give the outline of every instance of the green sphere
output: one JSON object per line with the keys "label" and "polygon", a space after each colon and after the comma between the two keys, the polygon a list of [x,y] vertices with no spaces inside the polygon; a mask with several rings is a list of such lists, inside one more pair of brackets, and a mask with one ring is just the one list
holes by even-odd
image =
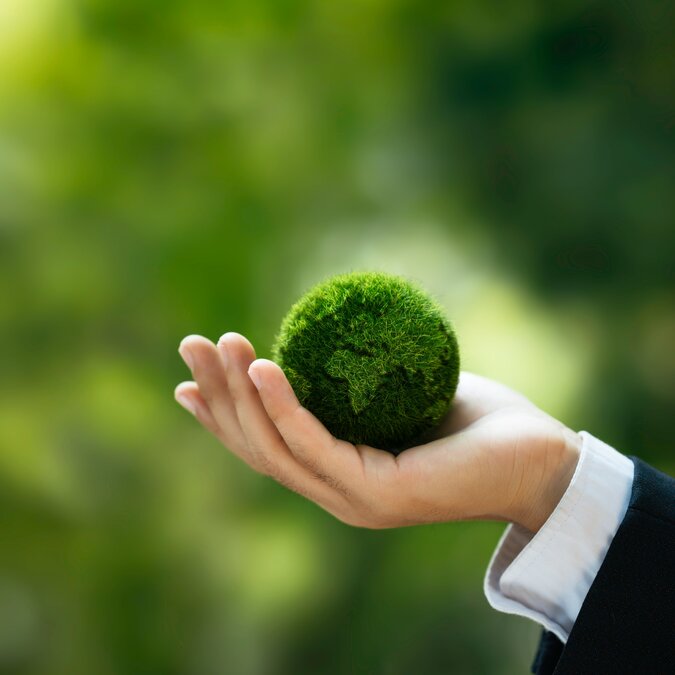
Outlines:
{"label": "green sphere", "polygon": [[374,271],[352,272],[329,277],[311,289],[292,306],[282,322],[272,348],[272,358],[283,370],[301,404],[312,412],[334,436],[355,444],[363,444],[396,453],[424,441],[424,436],[438,425],[448,410],[457,388],[460,366],[457,340],[452,326],[438,303],[415,282],[399,276]]}

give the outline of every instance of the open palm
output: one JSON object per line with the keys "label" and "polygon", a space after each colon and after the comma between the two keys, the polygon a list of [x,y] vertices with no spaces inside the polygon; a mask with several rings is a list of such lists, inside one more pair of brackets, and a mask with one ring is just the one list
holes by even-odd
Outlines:
{"label": "open palm", "polygon": [[453,404],[441,424],[428,435],[426,442],[394,456],[387,451],[335,438],[309,410],[301,406],[281,368],[268,359],[257,359],[252,345],[242,334],[228,332],[215,345],[203,336],[189,336],[181,342],[180,351],[195,379],[176,386],[175,398],[228,448],[253,468],[308,498],[347,524],[363,527],[382,528],[451,520],[490,519],[515,521],[533,531],[542,525],[569,483],[578,455],[577,435],[517,392],[488,378],[462,371]]}

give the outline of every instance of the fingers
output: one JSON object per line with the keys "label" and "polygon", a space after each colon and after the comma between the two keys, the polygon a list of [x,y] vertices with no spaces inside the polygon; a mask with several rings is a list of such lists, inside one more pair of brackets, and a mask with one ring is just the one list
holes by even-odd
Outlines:
{"label": "fingers", "polygon": [[228,386],[242,430],[248,442],[248,452],[255,468],[297,492],[318,503],[329,511],[334,512],[345,506],[346,491],[341,492],[299,462],[292,454],[263,406],[258,392],[247,372],[249,365],[255,358],[255,352],[249,341],[238,333],[228,332],[218,341],[218,349],[225,364]]}
{"label": "fingers", "polygon": [[348,485],[354,485],[356,480],[362,481],[364,474],[364,465],[356,448],[349,443],[336,439],[314,415],[300,404],[282,369],[275,362],[265,359],[258,359],[250,365],[248,372],[252,381],[258,382],[260,398],[267,414],[294,456],[313,473],[337,490],[345,493]]}
{"label": "fingers", "polygon": [[207,403],[202,396],[196,383],[192,381],[185,381],[176,386],[174,392],[174,396],[178,403],[195,416],[210,432],[219,437],[222,435],[222,431],[214,417]]}
{"label": "fingers", "polygon": [[272,361],[265,359],[258,359],[249,366],[249,374],[254,382],[258,382],[261,401],[289,449],[300,462],[338,491],[347,490],[351,511],[350,523],[371,528],[391,527],[410,523],[415,515],[407,512],[407,495],[409,488],[400,469],[398,458],[388,452],[362,444],[357,445],[335,438],[311,412],[300,404],[282,369]]}
{"label": "fingers", "polygon": [[[392,520],[380,517],[388,510],[384,506],[397,502],[396,490],[382,488],[393,486],[398,464],[392,454],[363,445],[356,446],[335,438],[311,412],[301,406],[281,369],[272,362],[256,358],[252,345],[240,334],[229,332],[220,339],[217,346],[202,336],[188,336],[181,345],[181,353],[192,369],[196,382],[184,382],[176,388],[176,399],[194,413],[203,425],[253,468],[313,501],[345,523],[369,527],[378,527]],[[267,370],[271,368],[272,377],[263,372],[260,393],[252,379],[260,369]]]}
{"label": "fingers", "polygon": [[[226,374],[223,363],[217,350],[211,341],[204,337],[197,335],[189,335],[180,342],[179,352],[190,369],[198,385],[198,390],[222,433],[225,445],[242,458],[246,450],[247,443],[238,420],[228,388]],[[193,390],[188,390],[192,396]]]}

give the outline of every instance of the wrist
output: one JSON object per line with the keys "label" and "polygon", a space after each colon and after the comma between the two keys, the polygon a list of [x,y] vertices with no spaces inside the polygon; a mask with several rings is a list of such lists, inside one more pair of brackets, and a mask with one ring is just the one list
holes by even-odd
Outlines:
{"label": "wrist", "polygon": [[529,496],[515,521],[532,532],[538,531],[547,520],[558,504],[569,485],[579,460],[583,440],[577,432],[561,425],[555,434],[544,443],[541,451],[534,456],[527,470],[526,482],[530,485]]}

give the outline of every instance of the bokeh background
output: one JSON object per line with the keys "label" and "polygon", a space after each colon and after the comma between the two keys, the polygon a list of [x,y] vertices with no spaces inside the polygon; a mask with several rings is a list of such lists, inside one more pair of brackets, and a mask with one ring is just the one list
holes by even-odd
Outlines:
{"label": "bokeh background", "polygon": [[675,402],[673,4],[658,0],[534,2],[419,2],[412,0],[0,0],[0,673],[64,675],[508,674],[527,673],[539,632],[534,622],[493,612],[483,597],[482,578],[504,524],[471,522],[379,531],[352,529],[238,461],[173,401],[173,387],[190,376],[175,350],[184,334],[200,333],[214,340],[229,329],[245,334],[265,358],[284,312],[301,293],[328,274],[366,267],[404,274],[421,282],[443,303],[459,334],[464,368],[504,381],[577,430],[584,430],[673,474],[672,410]]}

